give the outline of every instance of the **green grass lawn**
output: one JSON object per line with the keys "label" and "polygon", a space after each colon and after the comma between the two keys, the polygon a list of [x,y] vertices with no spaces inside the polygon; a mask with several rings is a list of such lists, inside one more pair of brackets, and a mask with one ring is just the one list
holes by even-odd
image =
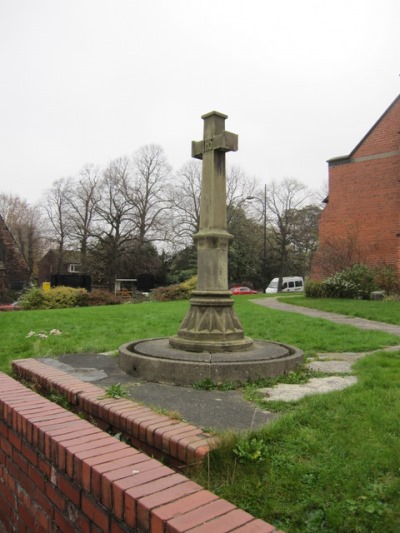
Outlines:
{"label": "green grass lawn", "polygon": [[[0,328],[2,339],[0,346],[0,370],[8,373],[12,359],[35,357],[52,356],[68,353],[78,353],[99,352],[117,350],[120,345],[135,339],[170,335],[176,332],[187,308],[187,302],[173,302],[169,303],[146,303],[134,305],[125,305],[92,307],[0,313]],[[44,339],[35,336],[27,337],[30,331],[49,333],[53,328],[62,331],[60,336],[49,336]]]}
{"label": "green grass lawn", "polygon": [[[297,409],[244,439],[233,434],[226,436],[221,447],[211,454],[209,464],[205,464],[194,474],[194,479],[216,493],[258,517],[270,522],[289,533],[351,532],[366,533],[392,533],[400,531],[400,353],[380,353],[365,357],[356,363],[355,371],[359,380],[357,384],[343,391],[309,397],[300,401]],[[246,442],[253,442],[252,453],[236,455],[233,451],[239,443],[243,449]]]}
{"label": "green grass lawn", "polygon": [[295,295],[297,296],[279,296],[278,300],[285,303],[317,309],[325,311],[344,314],[349,316],[362,318],[394,324],[400,324],[400,302],[394,301],[374,301],[347,299],[310,298]]}
{"label": "green grass lawn", "polygon": [[[244,436],[233,434],[223,437],[221,446],[211,454],[210,461],[191,474],[196,481],[242,508],[290,533],[337,532],[343,533],[400,532],[400,504],[400,353],[377,352],[357,362],[355,369],[359,379],[357,384],[345,390],[303,399],[291,410],[263,429]],[[120,345],[135,339],[171,335],[175,333],[188,308],[188,301],[56,310],[0,313],[0,369],[9,373],[11,361],[17,358],[55,356],[64,353],[79,353],[117,350]],[[255,305],[250,301],[253,297],[235,297],[235,308],[248,335],[254,338],[268,339],[298,346],[308,354],[339,351],[368,351],[399,343],[399,337],[376,331],[363,331],[347,325],[337,325],[325,320],[272,310]],[[62,335],[43,338],[27,336],[30,331],[47,333],[52,329],[60,329]],[[366,302],[351,302],[362,309]]]}
{"label": "green grass lawn", "polygon": [[[1,342],[0,347],[0,371],[10,372],[10,364],[13,359],[34,357],[53,356],[68,353],[99,352],[117,350],[120,345],[135,339],[167,336],[175,334],[188,308],[188,301],[146,303],[131,305],[106,306],[51,310],[7,312],[0,313]],[[252,297],[240,296],[235,298],[235,309],[241,320],[247,335],[257,339],[266,339],[298,346],[307,354],[338,351],[362,351],[371,350],[399,343],[399,337],[376,331],[362,331],[350,326],[336,325],[330,322],[273,310],[254,305],[251,301]],[[35,336],[27,337],[30,331],[48,333],[53,329],[61,330],[61,335],[42,338]]]}

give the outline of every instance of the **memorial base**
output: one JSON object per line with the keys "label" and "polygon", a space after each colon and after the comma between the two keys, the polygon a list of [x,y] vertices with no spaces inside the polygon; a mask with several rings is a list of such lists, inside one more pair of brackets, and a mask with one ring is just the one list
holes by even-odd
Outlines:
{"label": "memorial base", "polygon": [[170,338],[169,343],[174,349],[198,352],[207,352],[211,353],[243,351],[252,347],[253,340],[246,336],[239,320],[233,308],[233,302],[230,291],[198,291],[193,291],[190,301],[190,308],[176,335]]}
{"label": "memorial base", "polygon": [[266,341],[254,341],[251,348],[246,350],[228,353],[213,353],[178,350],[171,347],[168,337],[158,339],[146,339],[126,344],[119,348],[119,365],[121,369],[133,376],[147,381],[185,386],[192,386],[196,383],[207,379],[217,384],[222,383],[242,384],[249,381],[286,374],[296,369],[304,360],[303,352],[295,347]]}

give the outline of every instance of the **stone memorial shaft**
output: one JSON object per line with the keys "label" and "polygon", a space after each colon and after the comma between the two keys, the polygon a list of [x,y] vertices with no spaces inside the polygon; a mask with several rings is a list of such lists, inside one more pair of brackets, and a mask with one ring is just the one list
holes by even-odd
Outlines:
{"label": "stone memorial shaft", "polygon": [[202,141],[192,141],[192,156],[202,160],[202,181],[200,211],[200,224],[199,231],[193,237],[197,247],[197,255],[198,279],[197,290],[193,291],[188,312],[175,336],[170,338],[169,343],[173,348],[197,352],[224,352],[241,351],[251,347],[253,343],[252,339],[245,337],[241,324],[233,309],[233,302],[228,286],[228,246],[232,236],[227,230],[226,187],[225,152],[238,150],[238,135],[225,131],[225,120],[228,116],[216,111],[201,116],[204,121],[204,136]]}

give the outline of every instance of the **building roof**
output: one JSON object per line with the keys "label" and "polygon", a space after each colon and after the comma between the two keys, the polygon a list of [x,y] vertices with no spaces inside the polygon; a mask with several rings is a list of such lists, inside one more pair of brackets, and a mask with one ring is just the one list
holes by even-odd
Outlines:
{"label": "building roof", "polygon": [[[80,253],[79,251],[69,250],[64,250],[63,253],[63,263],[70,263],[79,264],[80,262]],[[41,261],[46,258],[50,255],[52,255],[55,257],[59,256],[58,255],[58,251],[54,249],[50,249],[42,258]]]}
{"label": "building roof", "polygon": [[7,231],[12,240],[13,244],[20,255],[22,259],[25,264],[27,269],[29,269],[29,266],[24,254],[20,248],[12,233],[8,227],[3,217],[0,214],[0,229],[3,228],[3,230]]}
{"label": "building roof", "polygon": [[[363,137],[361,140],[348,155],[341,156],[330,158],[327,162],[334,165],[342,164],[348,162],[352,158],[355,153],[381,122],[398,102],[400,102],[400,93],[395,99],[380,117],[370,129]],[[400,123],[399,125],[399,134],[400,132]]]}

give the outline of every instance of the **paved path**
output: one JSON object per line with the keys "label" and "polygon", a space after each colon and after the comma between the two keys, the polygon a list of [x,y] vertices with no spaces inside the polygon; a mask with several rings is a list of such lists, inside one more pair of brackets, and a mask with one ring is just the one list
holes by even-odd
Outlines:
{"label": "paved path", "polygon": [[[362,352],[358,353],[347,352],[343,353],[331,353],[319,354],[317,360],[309,361],[306,366],[312,370],[320,371],[331,376],[311,379],[307,384],[295,385],[279,384],[272,388],[259,389],[259,392],[265,395],[265,401],[281,400],[286,401],[296,401],[307,395],[330,392],[334,390],[341,390],[357,382],[356,376],[351,375],[353,363],[371,352]],[[277,310],[297,313],[314,318],[322,318],[340,324],[352,325],[361,329],[377,330],[386,332],[391,334],[400,335],[400,326],[334,313],[327,312],[281,302],[274,298],[259,300],[253,300],[253,303]],[[400,351],[400,345],[384,348],[383,351]]]}
{"label": "paved path", "polygon": [[253,303],[276,310],[287,311],[301,314],[315,318],[323,318],[339,324],[353,325],[354,326],[362,329],[377,330],[400,336],[400,326],[389,324],[382,322],[375,321],[334,313],[327,312],[300,306],[280,302],[275,298],[265,298],[267,299],[252,300]]}

